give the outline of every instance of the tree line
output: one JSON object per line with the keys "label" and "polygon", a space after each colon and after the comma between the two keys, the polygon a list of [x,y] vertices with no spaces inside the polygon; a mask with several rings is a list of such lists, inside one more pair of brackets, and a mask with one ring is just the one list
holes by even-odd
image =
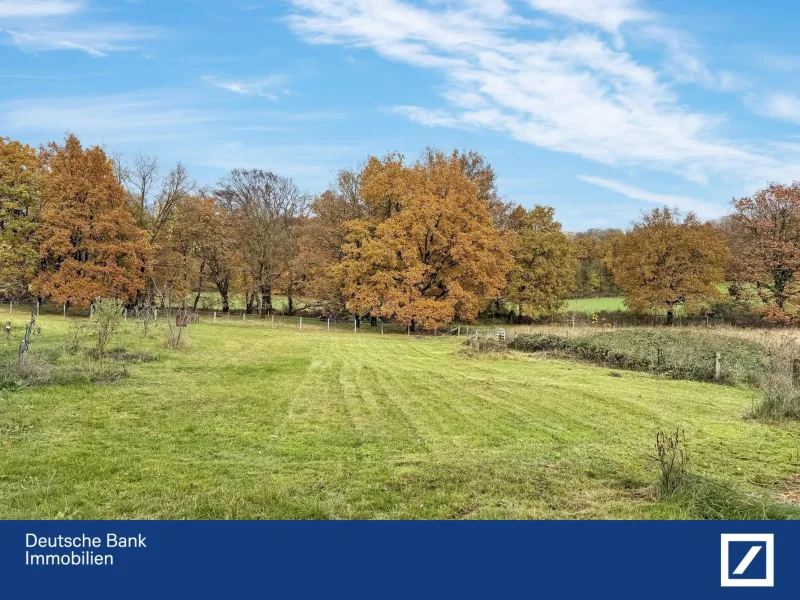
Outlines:
{"label": "tree line", "polygon": [[198,187],[180,163],[164,174],[156,158],[141,153],[128,162],[96,146],[84,148],[76,136],[68,135],[63,142],[34,147],[0,137],[0,296],[16,299],[32,298],[85,307],[99,297],[118,298],[129,306],[180,305],[196,309],[204,291],[217,291],[227,312],[233,294],[244,296],[248,313],[271,314],[274,294],[285,295],[291,314],[300,298],[318,314],[392,320],[414,329],[435,329],[454,321],[473,322],[483,314],[513,312],[519,320],[558,312],[570,294],[587,296],[622,292],[632,311],[663,310],[670,321],[679,305],[689,311],[712,310],[722,299],[719,283],[730,281],[728,301],[759,311],[768,319],[785,323],[797,318],[796,297],[800,289],[800,185],[772,185],[748,198],[733,201],[731,215],[711,224],[665,206],[646,213],[628,230],[595,230],[566,234],[549,206],[525,208],[501,199],[493,167],[478,152],[426,149],[414,163],[395,153],[369,158],[359,168],[340,170],[328,190],[318,195],[307,194],[291,179],[262,169],[235,169],[211,187]]}

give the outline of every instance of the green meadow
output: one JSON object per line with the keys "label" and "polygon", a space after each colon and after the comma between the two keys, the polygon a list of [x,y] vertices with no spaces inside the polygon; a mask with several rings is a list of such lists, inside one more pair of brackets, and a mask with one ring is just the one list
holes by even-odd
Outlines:
{"label": "green meadow", "polygon": [[[272,329],[256,319],[246,324],[199,324],[188,327],[189,346],[182,350],[166,350],[163,329],[145,339],[129,321],[112,345],[111,366],[125,374],[112,378],[65,375],[46,385],[5,385],[0,394],[0,517],[8,519],[392,519],[697,518],[697,507],[679,498],[659,502],[653,490],[659,474],[649,458],[657,429],[685,429],[692,473],[741,497],[776,503],[798,483],[798,424],[773,425],[744,418],[758,393],[748,387],[659,379],[654,376],[520,353],[476,354],[465,351],[462,338]],[[40,320],[43,332],[34,344],[37,359],[64,374],[79,373],[83,358],[63,352],[71,330],[70,320],[48,315]],[[15,354],[24,315],[14,315],[12,337],[5,347],[4,367]]]}

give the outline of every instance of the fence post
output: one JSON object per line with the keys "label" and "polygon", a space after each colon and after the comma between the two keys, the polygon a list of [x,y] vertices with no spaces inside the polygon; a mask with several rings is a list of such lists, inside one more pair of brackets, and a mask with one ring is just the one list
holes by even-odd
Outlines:
{"label": "fence post", "polygon": [[328,318],[327,321],[327,330],[329,333],[330,329],[330,318]]}
{"label": "fence post", "polygon": [[157,309],[154,309],[154,320],[158,320],[157,319],[158,312]]}
{"label": "fence post", "polygon": [[40,306],[40,301],[37,300],[37,307],[36,312],[37,316],[39,316]]}
{"label": "fence post", "polygon": [[715,380],[719,380],[721,376],[721,353],[717,351],[716,355],[715,364],[715,373],[714,378]]}
{"label": "fence post", "polygon": [[792,364],[792,387],[795,388],[800,387],[800,359],[793,359]]}
{"label": "fence post", "polygon": [[63,307],[63,315],[65,319],[66,317],[66,304],[64,304]]}
{"label": "fence post", "polygon": [[357,327],[358,323],[357,319],[354,318],[354,333],[357,333]]}
{"label": "fence post", "polygon": [[274,328],[274,314],[272,314],[271,317],[271,327]]}
{"label": "fence post", "polygon": [[302,330],[302,317],[299,317],[299,328],[301,332]]}
{"label": "fence post", "polygon": [[11,314],[13,310],[13,299],[12,301],[11,299],[10,304],[9,314]]}
{"label": "fence post", "polygon": [[409,324],[407,331],[408,336],[410,336],[410,326]]}
{"label": "fence post", "polygon": [[125,323],[127,320],[127,308],[125,308],[123,313],[124,321]]}
{"label": "fence post", "polygon": [[216,320],[217,314],[215,310],[213,313],[213,324],[217,323],[216,322]]}
{"label": "fence post", "polygon": [[385,333],[384,332],[384,325],[385,324],[381,323],[381,334]]}
{"label": "fence post", "polygon": [[246,311],[244,311],[243,314],[243,323],[246,319]]}

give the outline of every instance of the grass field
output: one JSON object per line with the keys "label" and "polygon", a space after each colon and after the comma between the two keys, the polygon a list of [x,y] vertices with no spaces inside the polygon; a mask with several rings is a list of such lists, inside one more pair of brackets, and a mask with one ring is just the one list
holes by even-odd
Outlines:
{"label": "grass field", "polygon": [[590,314],[605,311],[611,312],[616,311],[622,311],[626,310],[622,297],[613,297],[609,298],[593,298],[573,299],[567,300],[567,305],[562,312],[577,312]]}
{"label": "grass field", "polygon": [[[463,353],[460,339],[272,330],[259,325],[202,324],[189,327],[191,347],[179,352],[163,348],[163,333],[146,341],[129,325],[114,346],[151,353],[157,361],[126,366],[129,377],[106,386],[87,382],[0,392],[0,518],[163,519],[360,518],[689,518],[695,515],[680,501],[655,502],[651,489],[657,474],[647,460],[657,427],[686,429],[693,471],[745,494],[774,499],[797,487],[798,425],[769,425],[743,418],[756,393],[751,389],[666,380],[628,371],[610,376],[610,369],[525,355],[473,356]],[[58,348],[68,331],[67,319],[43,317],[39,351]],[[22,314],[13,318],[16,331],[23,322]]]}

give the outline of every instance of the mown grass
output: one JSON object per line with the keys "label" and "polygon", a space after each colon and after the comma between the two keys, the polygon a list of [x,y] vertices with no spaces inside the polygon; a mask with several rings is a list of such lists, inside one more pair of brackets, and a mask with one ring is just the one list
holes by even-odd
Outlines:
{"label": "mown grass", "polygon": [[620,297],[610,297],[606,298],[592,298],[568,299],[566,306],[562,311],[568,313],[572,312],[590,314],[605,312],[626,311],[627,309],[624,303],[624,298]]}
{"label": "mown grass", "polygon": [[[101,385],[86,380],[0,392],[0,518],[428,518],[692,518],[698,513],[683,501],[657,502],[652,490],[657,474],[647,459],[657,427],[685,429],[690,444],[693,471],[745,496],[777,498],[796,474],[798,425],[771,426],[741,418],[754,397],[749,390],[691,382],[658,380],[647,374],[625,372],[612,378],[607,368],[530,356],[470,356],[461,352],[460,339],[275,330],[260,325],[204,324],[189,326],[190,347],[180,352],[163,349],[163,332],[145,341],[129,324],[112,346],[119,353],[144,353],[159,360],[127,364],[127,378]],[[43,316],[39,350],[61,347],[69,329],[64,319]],[[15,331],[24,318],[15,316]]]}

